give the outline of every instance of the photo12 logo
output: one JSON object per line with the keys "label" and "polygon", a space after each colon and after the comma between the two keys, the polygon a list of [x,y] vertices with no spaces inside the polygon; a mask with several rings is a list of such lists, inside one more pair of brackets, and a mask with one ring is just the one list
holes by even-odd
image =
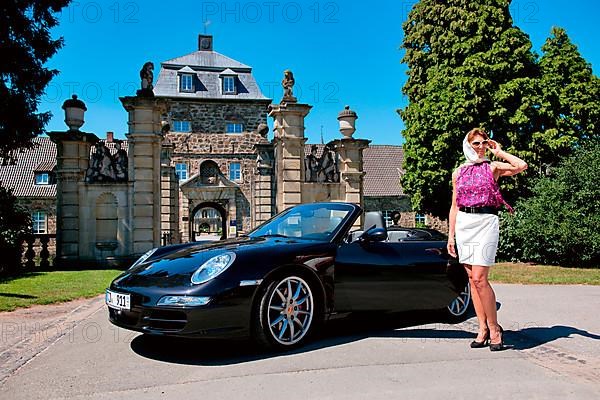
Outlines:
{"label": "photo12 logo", "polygon": [[318,2],[307,3],[293,2],[279,2],[269,1],[267,2],[235,2],[231,3],[221,2],[202,2],[202,21],[218,21],[222,23],[234,22],[255,23],[263,22],[274,23],[278,22],[297,23],[304,19],[316,23],[330,24],[339,22],[339,14],[340,8],[338,3],[329,1],[324,3]]}
{"label": "photo12 logo", "polygon": [[114,23],[123,23],[130,24],[139,22],[139,15],[140,7],[138,3],[133,1],[121,2],[117,1],[109,2],[96,2],[94,1],[86,2],[73,1],[61,11],[61,20],[71,23],[81,22],[92,23],[98,23],[104,19],[109,19]]}
{"label": "photo12 logo", "polygon": [[49,83],[41,100],[47,103],[61,103],[67,99],[73,94],[78,94],[79,98],[87,103],[96,103],[101,101],[105,95],[109,95],[113,103],[120,104],[119,97],[135,95],[136,91],[139,87],[139,83],[133,82],[115,82],[109,83],[106,87],[97,82],[84,82],[67,81],[63,82],[53,82]]}

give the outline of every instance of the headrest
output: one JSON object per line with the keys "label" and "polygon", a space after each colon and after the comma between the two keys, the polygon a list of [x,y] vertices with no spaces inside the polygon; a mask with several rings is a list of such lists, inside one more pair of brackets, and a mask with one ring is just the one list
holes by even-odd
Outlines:
{"label": "headrest", "polygon": [[383,216],[381,212],[377,211],[373,211],[371,212],[366,212],[364,218],[363,228],[365,232],[366,231],[374,227],[379,228],[386,228],[386,224]]}

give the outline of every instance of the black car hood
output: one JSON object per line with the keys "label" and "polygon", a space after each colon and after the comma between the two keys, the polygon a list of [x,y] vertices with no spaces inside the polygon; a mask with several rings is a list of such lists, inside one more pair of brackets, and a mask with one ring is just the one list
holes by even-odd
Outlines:
{"label": "black car hood", "polygon": [[184,247],[175,247],[174,251],[157,251],[158,255],[139,265],[127,271],[114,281],[113,285],[121,287],[192,287],[191,276],[202,264],[211,258],[226,251],[230,251],[236,254],[236,260],[231,268],[250,268],[253,263],[245,263],[243,258],[264,258],[264,263],[280,261],[284,258],[293,257],[309,247],[322,246],[324,242],[319,242],[278,237],[241,237],[220,241],[196,243],[192,243]]}

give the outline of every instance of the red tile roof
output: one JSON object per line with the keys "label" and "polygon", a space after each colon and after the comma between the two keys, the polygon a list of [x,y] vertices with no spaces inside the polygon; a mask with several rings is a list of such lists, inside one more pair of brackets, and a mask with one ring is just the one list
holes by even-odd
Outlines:
{"label": "red tile roof", "polygon": [[[0,183],[3,187],[13,189],[13,195],[20,197],[56,197],[56,185],[36,185],[34,170],[43,171],[38,168],[41,164],[48,165],[56,163],[56,145],[47,137],[37,137],[33,139],[36,148],[26,151],[17,155],[17,160],[15,165],[0,166]],[[50,170],[44,169],[44,173]]]}
{"label": "red tile roof", "polygon": [[403,150],[401,146],[385,145],[372,145],[363,151],[363,168],[365,172],[364,181],[364,196],[372,197],[399,196],[404,195],[400,182],[400,177],[403,172],[402,166],[404,159]]}
{"label": "red tile roof", "polygon": [[[363,151],[363,168],[365,173],[364,180],[364,196],[373,197],[398,196],[404,195],[403,191],[400,184],[400,176],[404,159],[402,146],[386,145],[371,145]],[[325,145],[321,144],[317,144],[317,157],[321,156]],[[309,155],[313,144],[305,144],[305,155]]]}

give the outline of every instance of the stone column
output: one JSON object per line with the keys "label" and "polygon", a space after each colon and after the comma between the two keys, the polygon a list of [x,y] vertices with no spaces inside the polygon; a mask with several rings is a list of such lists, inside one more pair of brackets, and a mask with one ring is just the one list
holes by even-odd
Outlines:
{"label": "stone column", "polygon": [[80,255],[80,229],[86,229],[86,221],[80,220],[79,184],[85,180],[85,173],[89,165],[90,150],[92,145],[99,140],[96,135],[75,130],[70,130],[65,132],[49,132],[48,135],[57,146],[57,165],[56,169],[57,177],[57,205],[56,230],[57,234],[56,243],[56,254],[55,265],[66,267],[74,265],[78,262]]}
{"label": "stone column", "polygon": [[130,193],[132,241],[132,250],[136,256],[154,247],[160,246],[161,236],[161,144],[162,140],[161,123],[161,114],[167,111],[167,100],[150,97],[121,97],[120,99],[129,116],[128,120],[129,132],[126,136],[129,141],[129,178],[133,183],[133,189]]}
{"label": "stone column", "polygon": [[[340,182],[343,186],[345,194],[344,201],[357,204],[364,208],[363,197],[363,180],[364,176],[363,163],[363,150],[368,147],[370,140],[362,139],[345,138],[338,140],[331,142],[336,146],[339,157],[340,175]],[[362,227],[362,217],[355,222],[354,228],[358,229]]]}
{"label": "stone column", "polygon": [[179,232],[179,184],[175,171],[175,167],[171,165],[171,156],[174,146],[170,141],[166,140],[162,143],[161,166],[161,240],[165,236],[167,244],[180,243]]}
{"label": "stone column", "polygon": [[285,209],[302,203],[302,185],[304,181],[304,146],[307,139],[304,136],[304,120],[312,107],[306,104],[290,103],[270,105],[269,116],[274,119],[274,126],[275,136],[273,141],[274,151],[275,171],[276,211],[279,212]]}
{"label": "stone column", "polygon": [[255,144],[254,147],[257,153],[257,165],[256,176],[254,184],[254,224],[253,228],[259,225],[272,217],[276,213],[273,188],[273,145],[269,143],[265,144]]}

